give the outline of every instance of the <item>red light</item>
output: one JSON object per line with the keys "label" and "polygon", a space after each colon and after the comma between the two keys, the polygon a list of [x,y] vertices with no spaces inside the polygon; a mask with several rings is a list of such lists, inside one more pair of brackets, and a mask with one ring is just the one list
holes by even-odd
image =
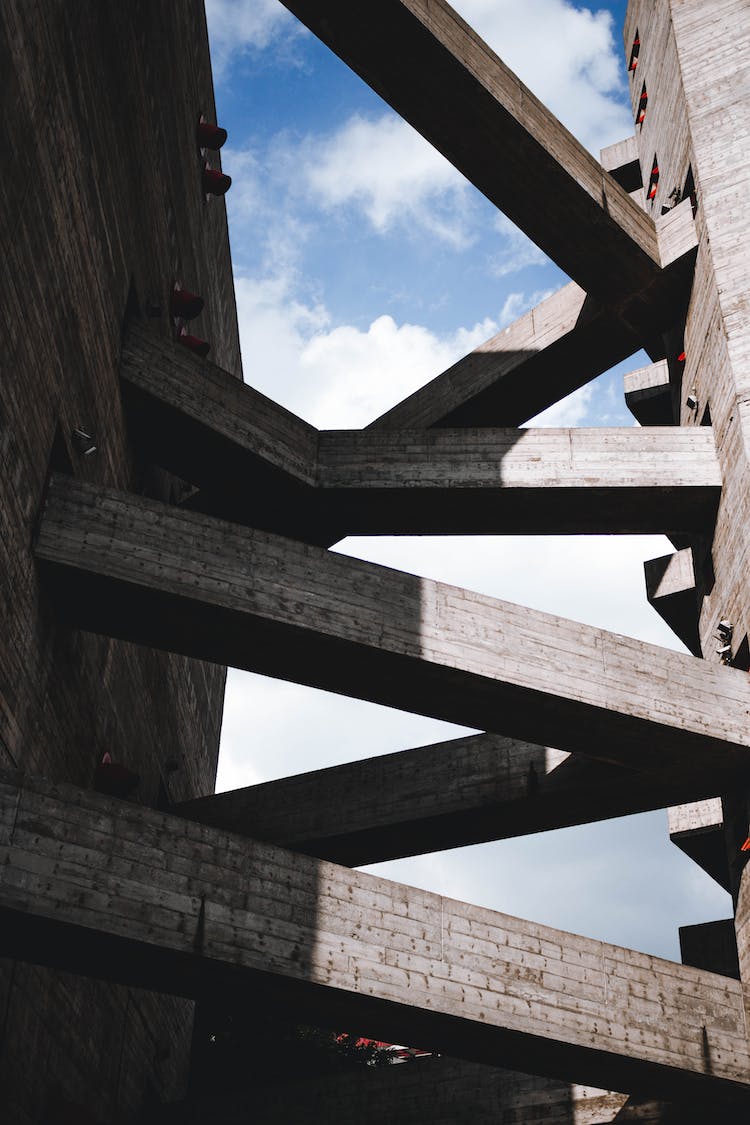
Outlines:
{"label": "red light", "polygon": [[185,289],[173,290],[170,305],[171,313],[172,317],[179,317],[186,320],[191,320],[198,316],[204,307],[204,301],[201,297]]}
{"label": "red light", "polygon": [[178,342],[199,356],[205,358],[210,350],[210,346],[209,342],[195,336],[185,333],[178,336]]}
{"label": "red light", "polygon": [[202,180],[204,192],[208,195],[221,196],[225,194],[231,185],[232,182],[231,177],[216,169],[204,168]]}
{"label": "red light", "polygon": [[743,852],[750,852],[750,837],[749,835],[741,846],[740,850]]}
{"label": "red light", "polygon": [[199,147],[208,149],[214,151],[218,151],[226,141],[228,135],[226,130],[214,124],[202,121],[198,123],[197,132],[197,138]]}
{"label": "red light", "polygon": [[682,363],[684,363],[686,359],[686,355],[685,351],[682,351],[677,357],[677,362]]}
{"label": "red light", "polygon": [[105,753],[95,772],[93,786],[95,790],[106,795],[121,798],[129,796],[138,785],[140,781],[139,775],[121,764],[113,762],[110,753]]}

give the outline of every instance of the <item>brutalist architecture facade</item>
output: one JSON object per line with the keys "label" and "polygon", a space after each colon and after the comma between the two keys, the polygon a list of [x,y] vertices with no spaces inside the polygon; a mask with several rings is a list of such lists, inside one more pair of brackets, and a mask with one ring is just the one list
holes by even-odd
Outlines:
{"label": "brutalist architecture facade", "polygon": [[[0,828],[1,1092],[8,1120],[216,1121],[363,1120],[510,1122],[716,1121],[750,1102],[747,792],[750,745],[750,405],[746,188],[750,175],[750,18],[743,0],[631,2],[623,34],[635,132],[594,160],[443,0],[289,0],[288,6],[552,257],[573,281],[364,430],[319,432],[242,383],[218,155],[198,122],[215,122],[204,18],[199,3],[28,5],[8,2],[1,14],[7,168],[0,187],[4,240],[0,506],[3,530]],[[670,806],[674,840],[733,892],[735,918],[682,931],[682,966],[354,872],[353,864]],[[688,656],[326,551],[345,533],[561,533],[665,531],[676,551],[646,565],[647,596],[693,653]],[[485,729],[484,734],[211,798],[224,672],[228,663]],[[208,998],[430,1048],[442,1056],[392,1068],[185,1101],[193,1002]],[[641,428],[587,431],[518,429],[529,417],[644,346],[653,362],[626,377],[626,398]],[[202,312],[179,303],[184,290],[203,295]]]}

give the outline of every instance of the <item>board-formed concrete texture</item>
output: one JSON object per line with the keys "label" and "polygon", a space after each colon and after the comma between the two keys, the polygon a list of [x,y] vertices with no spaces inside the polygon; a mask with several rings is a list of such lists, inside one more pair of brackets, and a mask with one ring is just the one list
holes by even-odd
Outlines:
{"label": "board-formed concrete texture", "polygon": [[220,515],[315,541],[323,528],[345,534],[454,534],[711,532],[722,486],[710,427],[688,430],[674,427],[615,429],[504,428],[319,431],[215,366],[134,325],[126,337],[121,372],[128,420],[136,441],[156,462],[202,489],[204,512],[215,494]]}
{"label": "board-formed concrete texture", "polygon": [[173,812],[197,821],[349,865],[358,865],[491,840],[498,840],[660,808],[674,801],[713,791],[717,778],[710,760],[702,770],[667,770],[660,774],[637,772],[578,755],[491,734],[482,734],[327,768],[173,805]]}
{"label": "board-formed concrete texture", "polygon": [[735,780],[750,767],[750,683],[743,672],[548,614],[118,491],[89,485],[56,473],[50,482],[34,550],[58,614],[77,627],[289,679],[461,724],[538,742],[658,773],[670,767],[689,770],[710,758],[720,780]]}
{"label": "board-formed concrete texture", "polygon": [[[564,269],[572,281],[361,431],[318,431],[242,382],[224,205],[202,196],[195,124],[214,112],[204,13],[199,2],[36,6],[10,0],[0,10],[5,152],[23,154],[28,175],[0,177],[4,370],[0,423],[0,589],[10,591],[0,644],[0,769],[0,852],[0,1099],[9,1125],[98,1120],[140,1125],[149,1105],[161,1121],[472,1121],[505,1125],[706,1124],[746,1116],[750,1093],[750,876],[745,875],[750,765],[750,326],[746,288],[750,265],[750,11],[745,0],[631,0],[622,32],[635,132],[593,158],[443,0],[285,0],[287,5]],[[681,927],[684,966],[448,900],[339,866],[577,824],[668,804],[674,841],[732,892],[736,918]],[[344,534],[633,532],[668,532],[676,553],[646,564],[647,598],[693,653],[679,653],[326,551]],[[487,733],[212,797],[225,663],[466,724]],[[364,1034],[455,1055],[382,1072],[360,1073],[204,1103],[186,1101],[191,1000],[209,992],[282,1009],[291,1020],[340,1027],[354,1021]],[[653,362],[625,377],[626,400],[643,430],[518,430],[525,421],[643,347]],[[204,294],[199,330],[211,340],[210,362],[175,347],[168,305],[175,283]],[[130,801],[111,800],[89,790],[104,751],[141,777]],[[90,433],[97,455],[84,455],[74,431]],[[648,111],[636,120],[644,82]]]}
{"label": "board-formed concrete texture", "polygon": [[[0,337],[0,765],[88,786],[105,751],[140,776],[137,799],[151,805],[163,794],[182,800],[212,788],[215,774],[224,683],[224,669],[66,628],[52,614],[40,589],[30,546],[49,468],[56,465],[86,480],[167,497],[180,495],[180,482],[158,474],[128,438],[119,396],[120,344],[126,315],[149,306],[155,332],[169,333],[169,295],[176,280],[205,297],[196,332],[210,339],[214,359],[236,379],[241,372],[225,208],[219,199],[204,203],[194,131],[200,112],[213,121],[215,112],[204,10],[200,0],[98,0],[94,3],[33,3],[5,0],[0,5],[0,66],[3,106],[0,125],[5,172],[0,179]],[[85,1107],[93,1119],[133,1121],[147,1098],[180,1097],[186,1087],[193,1007],[186,1001],[41,969],[27,959],[0,959],[0,1117],[5,1125],[38,1125],[57,1095]],[[85,456],[74,430],[89,433],[97,451]]]}
{"label": "board-formed concrete texture", "polygon": [[711,1098],[718,1105],[750,1107],[750,1064],[741,984],[731,979],[514,918],[71,787],[5,775],[0,788],[0,910],[3,947],[60,967],[195,997],[206,991],[264,997],[266,1002],[315,1011],[323,1022],[362,1020],[383,1040],[442,1044],[446,1052],[484,1063],[496,1060],[599,1087],[644,1087],[661,1096]]}

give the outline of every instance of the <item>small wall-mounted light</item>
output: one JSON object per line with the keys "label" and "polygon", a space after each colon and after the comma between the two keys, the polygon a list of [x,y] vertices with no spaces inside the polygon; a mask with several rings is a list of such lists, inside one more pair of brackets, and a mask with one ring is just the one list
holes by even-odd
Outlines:
{"label": "small wall-mounted light", "polygon": [[184,332],[179,334],[176,341],[202,358],[205,358],[210,350],[210,343],[207,341],[193,335]]}
{"label": "small wall-mounted light", "polygon": [[227,192],[231,185],[232,181],[230,176],[216,169],[205,167],[203,171],[202,178],[203,189],[206,195],[222,196]]}
{"label": "small wall-mounted light", "polygon": [[198,124],[197,129],[197,140],[199,147],[213,151],[218,151],[225,143],[228,135],[226,130],[216,125],[206,121],[201,120]]}
{"label": "small wall-mounted light", "polygon": [[175,288],[170,299],[170,311],[173,318],[179,318],[186,321],[191,320],[198,316],[204,307],[204,302],[203,298],[185,289]]}
{"label": "small wall-mounted light", "polygon": [[719,621],[717,628],[719,639],[725,639],[730,638],[733,634],[733,625],[728,619],[723,619]]}
{"label": "small wall-mounted light", "polygon": [[74,428],[72,436],[73,442],[78,452],[84,456],[88,456],[96,452],[97,448],[92,435],[79,428]]}
{"label": "small wall-mounted light", "polygon": [[93,787],[97,791],[112,797],[126,798],[136,789],[140,782],[140,776],[136,773],[119,763],[113,761],[110,753],[106,752],[95,769]]}
{"label": "small wall-mounted light", "polygon": [[725,643],[717,646],[715,651],[722,659],[723,663],[728,663],[731,658],[731,644]]}
{"label": "small wall-mounted light", "polygon": [[698,404],[698,400],[697,395],[694,388],[686,397],[686,404],[689,410],[694,411],[697,409]]}

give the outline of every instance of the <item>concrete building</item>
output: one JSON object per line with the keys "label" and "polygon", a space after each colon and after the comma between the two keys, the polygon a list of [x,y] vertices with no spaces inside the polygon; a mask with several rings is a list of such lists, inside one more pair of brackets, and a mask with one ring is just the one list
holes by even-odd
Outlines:
{"label": "concrete building", "polygon": [[[750,757],[750,409],[747,194],[750,177],[750,15],[744,0],[632,0],[623,31],[635,133],[593,159],[443,0],[285,0],[292,10],[568,273],[571,283],[362,431],[322,433],[242,383],[219,161],[199,123],[215,121],[205,24],[199,1],[31,5],[8,0],[0,13],[5,151],[16,157],[0,186],[6,267],[0,280],[4,356],[0,415],[3,625],[0,660],[0,1101],[8,1121],[350,1121],[543,1123],[716,1122],[750,1105],[750,885],[745,875]],[[735,919],[682,931],[683,966],[354,872],[350,865],[672,805],[674,841],[733,892]],[[676,553],[646,565],[646,595],[694,655],[684,655],[326,551],[347,532],[548,532],[665,531]],[[213,797],[225,665],[230,664],[484,729],[483,735]],[[193,1004],[210,998],[311,1022],[438,1050],[444,1058],[206,1101],[185,1100]],[[626,400],[643,429],[533,432],[519,424],[644,346],[654,363],[626,379]],[[186,289],[205,301],[188,328],[177,296]]]}

